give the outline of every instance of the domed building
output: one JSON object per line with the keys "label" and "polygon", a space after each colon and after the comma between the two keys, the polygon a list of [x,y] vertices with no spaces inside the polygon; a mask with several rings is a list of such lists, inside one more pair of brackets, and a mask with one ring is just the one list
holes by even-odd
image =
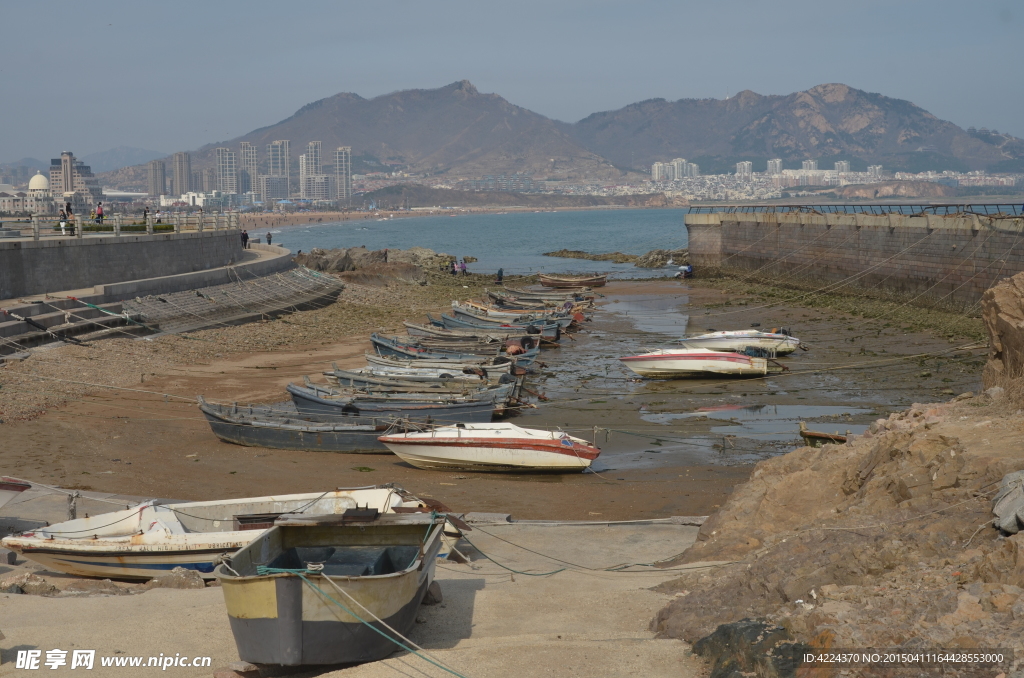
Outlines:
{"label": "domed building", "polygon": [[49,178],[39,172],[30,179],[27,192],[19,191],[12,186],[0,185],[0,212],[10,216],[21,215],[51,215],[56,213],[54,201],[51,195]]}

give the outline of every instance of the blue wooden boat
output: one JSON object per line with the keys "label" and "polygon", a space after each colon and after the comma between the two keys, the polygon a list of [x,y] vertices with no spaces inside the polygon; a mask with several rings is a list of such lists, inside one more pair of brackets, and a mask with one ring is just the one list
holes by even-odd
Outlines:
{"label": "blue wooden boat", "polygon": [[530,332],[531,328],[535,329],[542,338],[554,341],[559,339],[561,335],[561,328],[555,323],[549,323],[540,322],[528,324],[502,323],[474,319],[464,316],[457,317],[443,313],[439,321],[428,315],[428,319],[433,323],[447,329],[486,329],[505,328]]}
{"label": "blue wooden boat", "polygon": [[383,419],[346,417],[342,418],[317,415],[301,414],[291,401],[269,405],[243,406],[208,403],[199,395],[199,407],[217,437],[224,441],[241,445],[276,449],[317,451],[347,453],[387,453],[387,448],[376,439],[389,428],[392,419]]}
{"label": "blue wooden boat", "polygon": [[419,360],[450,360],[458,362],[474,362],[482,358],[489,358],[495,356],[508,356],[516,365],[527,366],[533,363],[540,352],[540,348],[534,348],[517,355],[509,355],[495,351],[490,351],[486,354],[469,352],[464,352],[414,344],[403,344],[394,339],[374,333],[370,338],[375,350],[380,355]]}
{"label": "blue wooden boat", "polygon": [[286,386],[299,412],[312,415],[404,418],[412,421],[454,423],[462,422],[483,423],[490,422],[493,414],[504,411],[508,389],[506,388],[500,397],[493,400],[485,398],[473,400],[459,397],[431,400],[401,400],[393,398],[340,396],[331,394],[329,389],[303,387],[295,384]]}

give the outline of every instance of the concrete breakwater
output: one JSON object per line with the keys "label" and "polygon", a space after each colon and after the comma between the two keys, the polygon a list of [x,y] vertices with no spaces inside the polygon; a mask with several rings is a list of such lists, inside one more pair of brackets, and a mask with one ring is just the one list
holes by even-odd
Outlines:
{"label": "concrete breakwater", "polygon": [[1024,218],[968,214],[909,216],[905,215],[827,214],[807,212],[723,212],[684,215],[688,231],[690,260],[698,271],[723,271],[789,283],[811,284],[837,290],[846,287],[872,288],[908,294],[937,304],[976,305],[985,290],[1001,279],[1024,271]]}
{"label": "concrete breakwater", "polygon": [[72,238],[24,239],[0,241],[0,299],[89,287],[97,285],[183,274],[236,264],[244,257],[238,230],[223,230],[143,235]]}

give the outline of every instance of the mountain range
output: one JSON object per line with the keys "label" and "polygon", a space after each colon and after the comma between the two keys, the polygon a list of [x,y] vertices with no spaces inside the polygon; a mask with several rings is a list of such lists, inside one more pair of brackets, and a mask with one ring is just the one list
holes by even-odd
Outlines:
{"label": "mountain range", "polygon": [[[913,103],[833,83],[786,95],[762,95],[748,90],[726,99],[650,99],[612,111],[595,113],[575,123],[560,122],[515,105],[496,94],[481,93],[465,79],[437,89],[405,90],[368,99],[345,92],[305,105],[289,118],[225,142],[207,145],[193,152],[193,167],[211,166],[216,146],[236,148],[244,140],[256,145],[262,157],[267,142],[288,138],[294,165],[310,140],[323,141],[323,163],[332,164],[334,147],[351,145],[356,169],[401,168],[414,173],[453,178],[520,172],[531,173],[537,179],[575,181],[637,181],[653,162],[682,157],[700,164],[703,173],[731,172],[738,160],[753,160],[755,171],[763,171],[767,158],[782,157],[786,167],[799,167],[802,160],[816,158],[823,169],[833,160],[849,160],[854,170],[878,163],[889,169],[1024,171],[1024,140],[986,130],[966,130],[938,118]],[[144,167],[132,167],[103,178],[107,182],[144,184]]]}

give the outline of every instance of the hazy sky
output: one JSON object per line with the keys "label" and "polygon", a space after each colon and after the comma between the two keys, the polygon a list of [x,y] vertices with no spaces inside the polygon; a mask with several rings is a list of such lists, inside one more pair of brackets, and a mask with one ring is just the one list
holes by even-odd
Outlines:
{"label": "hazy sky", "polygon": [[222,0],[159,2],[116,0],[20,2],[3,2],[4,39],[0,45],[1,162],[29,156],[45,160],[66,149],[82,155],[124,145],[170,152],[228,139],[288,117],[304,104],[346,90],[368,98],[400,89],[436,87],[467,78],[483,92],[496,92],[516,104],[567,122],[648,98],[726,97],[746,88],[764,94],[785,94],[830,81],[909,100],[961,126],[984,126],[1024,136],[1024,4],[1017,0],[859,0],[840,2],[787,0],[619,1],[534,0],[474,1],[306,1]]}

